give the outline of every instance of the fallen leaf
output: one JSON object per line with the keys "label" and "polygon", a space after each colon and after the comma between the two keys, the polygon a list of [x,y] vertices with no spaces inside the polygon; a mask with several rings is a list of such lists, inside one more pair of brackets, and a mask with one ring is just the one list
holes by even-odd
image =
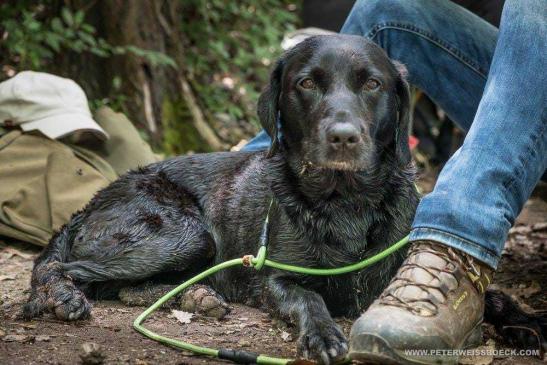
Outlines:
{"label": "fallen leaf", "polygon": [[16,278],[16,276],[12,274],[10,275],[0,275],[0,281],[15,280]]}
{"label": "fallen leaf", "polygon": [[12,247],[5,247],[2,251],[2,253],[8,254],[7,257],[7,258],[11,258],[13,256],[18,256],[24,259],[30,259],[34,256],[31,254],[24,253]]}
{"label": "fallen leaf", "polygon": [[35,329],[37,327],[36,324],[30,323],[19,323],[21,324],[17,324],[20,326],[27,329]]}
{"label": "fallen leaf", "polygon": [[285,331],[282,331],[281,336],[282,340],[285,342],[290,342],[292,341],[292,337],[291,334]]}
{"label": "fallen leaf", "polygon": [[526,299],[542,290],[541,287],[537,281],[533,281],[530,285],[531,286],[527,286],[524,284],[519,285],[517,288],[502,288],[502,291],[512,296],[522,297]]}
{"label": "fallen leaf", "polygon": [[33,339],[33,336],[24,335],[20,334],[17,334],[13,335],[8,335],[4,336],[2,340],[5,342],[18,342],[22,343],[29,342]]}
{"label": "fallen leaf", "polygon": [[531,232],[532,230],[529,226],[523,225],[521,226],[516,226],[510,229],[509,232],[510,236],[512,234],[519,234],[524,235]]}
{"label": "fallen leaf", "polygon": [[538,231],[547,230],[547,222],[540,222],[542,223],[537,223],[533,225],[532,225],[531,229],[534,231]]}
{"label": "fallen leaf", "polygon": [[183,324],[187,324],[191,323],[191,320],[194,315],[195,314],[183,311],[175,310],[171,310],[172,314],[179,322]]}

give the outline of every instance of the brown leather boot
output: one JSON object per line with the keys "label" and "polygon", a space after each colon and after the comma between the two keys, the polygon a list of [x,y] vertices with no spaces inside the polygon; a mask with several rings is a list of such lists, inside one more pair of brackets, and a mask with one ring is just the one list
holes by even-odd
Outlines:
{"label": "brown leather boot", "polygon": [[476,261],[471,257],[452,248],[430,241],[421,241],[413,244],[406,259],[396,275],[382,294],[354,324],[350,334],[350,342],[349,357],[354,360],[378,364],[456,364],[459,358],[455,350],[479,345],[482,339],[481,326],[484,309],[484,293],[491,280],[492,270],[485,265]]}

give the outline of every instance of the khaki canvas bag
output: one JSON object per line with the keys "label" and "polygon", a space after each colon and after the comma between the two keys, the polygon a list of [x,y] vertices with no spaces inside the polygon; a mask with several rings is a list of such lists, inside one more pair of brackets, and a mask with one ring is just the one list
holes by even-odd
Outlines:
{"label": "khaki canvas bag", "polygon": [[45,246],[55,231],[68,221],[71,215],[84,207],[97,191],[106,186],[128,170],[143,166],[159,160],[129,120],[122,114],[113,112],[110,108],[102,107],[95,115],[95,120],[110,137],[105,141],[95,140],[91,143],[66,143],[46,137],[39,132],[23,132],[17,128],[0,130],[0,236]]}

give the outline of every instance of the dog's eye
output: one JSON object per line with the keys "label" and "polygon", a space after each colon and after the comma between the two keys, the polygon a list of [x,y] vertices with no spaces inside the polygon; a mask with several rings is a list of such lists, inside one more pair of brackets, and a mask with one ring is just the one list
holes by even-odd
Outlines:
{"label": "dog's eye", "polygon": [[315,88],[315,84],[313,80],[309,78],[302,79],[299,83],[300,86],[305,89],[311,89]]}
{"label": "dog's eye", "polygon": [[365,88],[369,90],[376,90],[380,87],[380,83],[378,80],[371,78],[367,80],[365,84]]}

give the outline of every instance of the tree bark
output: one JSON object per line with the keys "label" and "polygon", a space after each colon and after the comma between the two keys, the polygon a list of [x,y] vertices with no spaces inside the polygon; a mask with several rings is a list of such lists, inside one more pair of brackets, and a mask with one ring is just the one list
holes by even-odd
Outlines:
{"label": "tree bark", "polygon": [[[63,74],[68,74],[89,91],[88,97],[101,99],[109,95],[122,94],[127,97],[124,111],[137,127],[145,131],[153,147],[161,149],[164,137],[166,123],[164,109],[181,108],[180,102],[189,112],[189,119],[171,121],[171,125],[175,124],[185,131],[184,135],[179,135],[181,146],[188,145],[195,151],[221,150],[229,148],[219,138],[209,124],[187,79],[183,59],[183,35],[178,28],[180,1],[158,0],[149,1],[129,0],[100,0],[88,9],[86,19],[98,29],[98,35],[114,46],[125,46],[130,45],[143,49],[161,52],[171,57],[177,63],[177,68],[163,65],[159,66],[151,64],[149,60],[130,53],[92,62],[82,62],[81,55],[66,56],[60,63]],[[121,80],[121,88],[116,90],[112,82],[115,76]]]}

